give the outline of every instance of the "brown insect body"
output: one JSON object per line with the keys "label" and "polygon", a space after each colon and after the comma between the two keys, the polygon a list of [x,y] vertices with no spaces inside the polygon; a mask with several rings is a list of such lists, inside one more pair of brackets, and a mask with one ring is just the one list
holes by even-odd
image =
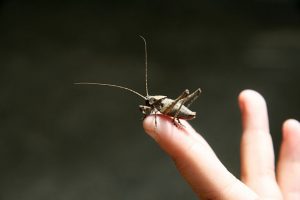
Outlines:
{"label": "brown insect body", "polygon": [[190,120],[196,117],[196,112],[191,111],[188,107],[199,95],[201,91],[200,88],[193,93],[191,94],[190,95],[188,90],[185,90],[184,94],[188,95],[185,97],[182,95],[178,98],[174,100],[161,95],[151,96],[148,97],[146,101],[146,105],[139,105],[140,109],[145,116],[146,116],[150,114],[154,114],[158,112],[165,115],[179,119],[183,119]]}
{"label": "brown insect body", "polygon": [[[146,41],[144,37],[140,36],[143,40],[145,44],[145,71],[146,91],[146,97],[136,91],[129,88],[117,85],[104,83],[94,83],[84,82],[76,83],[74,84],[97,85],[106,86],[118,88],[126,90],[131,92],[139,96],[145,100],[145,105],[140,105],[139,107],[144,116],[145,117],[151,114],[155,114],[159,113],[173,118],[173,121],[176,126],[180,123],[179,119],[183,119],[188,120],[195,118],[196,112],[191,111],[188,107],[192,104],[195,99],[197,99],[201,92],[201,90],[199,87],[197,90],[190,94],[187,88],[179,97],[174,100],[162,95],[148,95],[147,72],[147,48]],[[155,119],[155,126],[156,124],[156,117]]]}

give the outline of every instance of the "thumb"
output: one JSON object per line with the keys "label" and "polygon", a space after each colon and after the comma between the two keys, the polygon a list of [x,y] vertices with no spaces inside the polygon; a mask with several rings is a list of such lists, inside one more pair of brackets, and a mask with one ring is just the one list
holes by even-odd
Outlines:
{"label": "thumb", "polygon": [[174,161],[179,171],[200,198],[207,199],[256,199],[257,195],[241,182],[237,179],[225,168],[203,137],[198,134],[187,122],[182,120],[183,127],[176,127],[168,116],[160,115],[156,115],[157,124],[155,128],[155,116],[151,115],[144,120],[143,125],[145,130],[160,146]]}

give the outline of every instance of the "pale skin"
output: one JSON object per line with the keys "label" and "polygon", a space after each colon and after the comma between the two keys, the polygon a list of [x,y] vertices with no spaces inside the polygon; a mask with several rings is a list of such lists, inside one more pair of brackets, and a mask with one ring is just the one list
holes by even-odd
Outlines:
{"label": "pale skin", "polygon": [[292,200],[300,199],[300,126],[299,122],[293,119],[289,119],[284,122],[282,128],[282,141],[280,149],[278,162],[275,167],[273,144],[269,131],[269,124],[266,104],[264,98],[258,93],[252,90],[246,90],[241,92],[238,99],[241,112],[243,128],[241,140],[241,173],[240,180],[231,174],[219,160],[212,149],[202,136],[198,133],[185,121],[181,120],[184,128],[180,129],[175,126],[169,117],[157,115],[157,128],[154,124],[154,115],[149,116],[144,120],[143,125],[145,130],[174,161],[177,168],[180,173],[189,184],[198,197],[202,199],[235,200],[242,200],[266,199],[275,200],[279,199]]}

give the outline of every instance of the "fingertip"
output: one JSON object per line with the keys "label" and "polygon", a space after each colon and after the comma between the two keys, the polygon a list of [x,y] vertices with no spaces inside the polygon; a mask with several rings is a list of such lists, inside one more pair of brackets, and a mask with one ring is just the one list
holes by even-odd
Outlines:
{"label": "fingertip", "polygon": [[259,105],[266,105],[266,104],[265,100],[261,94],[254,90],[249,89],[245,89],[247,90],[244,90],[240,93],[238,98],[241,109],[244,110],[247,108],[250,108],[255,107]]}
{"label": "fingertip", "polygon": [[154,118],[155,117],[150,115],[146,117],[143,121],[143,127],[145,130],[146,131],[153,131],[154,127],[154,122],[153,124]]}
{"label": "fingertip", "polygon": [[295,119],[290,119],[286,120],[283,124],[282,129],[283,139],[286,140],[290,138],[292,139],[296,137],[294,136],[298,136],[297,139],[300,135],[300,125],[299,121],[298,121]]}
{"label": "fingertip", "polygon": [[189,123],[184,120],[180,120],[181,125],[174,125],[173,119],[167,116],[160,114],[150,115],[145,118],[143,122],[143,126],[147,134],[151,137],[166,151],[172,156],[174,155],[175,149],[185,149],[187,145],[191,140],[200,141],[204,144],[203,139],[189,124]]}
{"label": "fingertip", "polygon": [[143,126],[147,134],[157,141],[158,141],[158,138],[165,138],[175,131],[176,132],[178,131],[177,127],[173,124],[172,119],[166,116],[159,114],[155,114],[157,115],[150,115],[145,118],[143,122]]}
{"label": "fingertip", "polygon": [[243,91],[242,91],[239,96],[239,103],[241,111],[244,130],[260,130],[268,132],[269,130],[268,123],[268,119],[267,106],[265,100],[261,94],[253,90],[248,89]]}
{"label": "fingertip", "polygon": [[300,124],[298,120],[294,119],[288,119],[283,123],[283,127],[284,129],[295,128],[295,129],[299,128]]}
{"label": "fingertip", "polygon": [[155,117],[151,115],[147,116],[143,121],[143,127],[146,133],[151,137],[156,140],[157,136],[156,136],[157,134],[155,128]]}

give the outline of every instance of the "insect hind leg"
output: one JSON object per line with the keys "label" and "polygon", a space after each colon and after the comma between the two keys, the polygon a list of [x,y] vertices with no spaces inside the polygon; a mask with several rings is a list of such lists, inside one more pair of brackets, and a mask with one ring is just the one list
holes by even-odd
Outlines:
{"label": "insect hind leg", "polygon": [[186,98],[189,94],[189,90],[186,89],[183,93],[172,102],[171,105],[170,105],[164,109],[161,110],[162,113],[167,115],[168,113],[172,112],[172,110],[177,103],[182,99]]}
{"label": "insect hind leg", "polygon": [[[182,107],[185,103],[187,99],[185,98],[184,98],[181,103],[178,109],[173,118],[173,122],[175,126],[180,127],[184,127],[184,126],[180,121],[178,117],[178,113],[179,114]],[[176,121],[177,119],[177,123]]]}
{"label": "insect hind leg", "polygon": [[201,93],[201,89],[199,87],[197,90],[190,94],[186,97],[185,106],[188,107],[198,98]]}

